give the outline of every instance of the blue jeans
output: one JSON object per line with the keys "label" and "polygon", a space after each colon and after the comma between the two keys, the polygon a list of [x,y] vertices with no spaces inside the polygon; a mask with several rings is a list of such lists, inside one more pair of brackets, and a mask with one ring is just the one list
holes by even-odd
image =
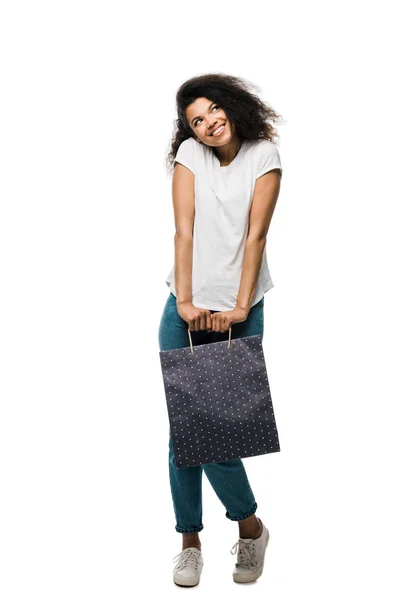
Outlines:
{"label": "blue jeans", "polygon": [[[176,521],[175,530],[180,533],[189,533],[198,532],[203,529],[202,518],[202,475],[203,469],[209,481],[221,502],[226,508],[226,517],[234,522],[247,518],[256,512],[258,506],[248,480],[242,460],[236,459],[190,467],[177,468],[175,463],[173,445],[170,430],[169,435],[169,474],[172,497]],[[176,298],[171,292],[165,305],[161,318],[158,334],[160,351],[189,347],[188,323],[179,315],[176,305]],[[260,334],[263,339],[264,319],[264,296],[258,303],[251,308],[245,321],[233,324],[231,331],[231,339]],[[228,340],[229,332],[208,332],[204,330],[190,332],[193,346],[203,344]],[[211,313],[218,312],[211,309]]]}

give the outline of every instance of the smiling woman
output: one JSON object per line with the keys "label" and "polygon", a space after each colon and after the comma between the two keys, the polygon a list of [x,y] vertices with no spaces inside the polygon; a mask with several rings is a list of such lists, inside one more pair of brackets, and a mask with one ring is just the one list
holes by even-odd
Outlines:
{"label": "smiling woman", "polygon": [[[272,123],[280,121],[281,116],[259,98],[254,90],[258,88],[241,78],[223,74],[206,74],[188,80],[179,88],[176,98],[178,118],[176,122],[177,128],[171,143],[171,148],[167,158],[167,166],[169,171],[173,169],[174,160],[179,146],[186,139],[193,136],[197,141],[210,145],[223,166],[227,166],[240,148],[240,141],[245,139],[252,141],[262,139],[273,142],[279,136]],[[224,130],[217,136],[210,135],[220,125],[224,125]]]}
{"label": "smiling woman", "polygon": [[[158,336],[160,351],[185,348],[189,345],[188,328],[193,346],[226,340],[229,332],[233,338],[257,335],[263,336],[264,308],[264,294],[274,286],[268,267],[266,253],[266,238],[279,193],[282,171],[280,156],[274,139],[278,135],[270,122],[279,120],[279,115],[261,101],[245,80],[223,74],[207,74],[186,81],[177,92],[177,126],[167,160],[168,166],[173,168],[172,195],[175,225],[175,262],[165,282],[170,289],[160,322]],[[182,552],[174,572],[174,582],[180,585],[193,586],[199,583],[203,563],[199,533],[203,528],[202,520],[201,479],[204,470],[217,495],[225,507],[227,519],[238,521],[240,535],[238,559],[233,574],[234,581],[251,582],[261,576],[263,559],[269,536],[267,529],[255,515],[257,504],[241,460],[237,459],[193,467],[177,468],[170,430],[169,447],[169,476],[176,521],[175,530],[182,534]],[[243,551],[244,540],[248,543]]]}
{"label": "smiling woman", "polygon": [[[177,92],[177,128],[167,160],[175,166],[173,174],[173,203],[176,229],[175,240],[175,262],[165,281],[176,298],[179,312],[193,330],[204,317],[208,322],[202,326],[215,330],[226,331],[232,323],[244,320],[249,310],[268,291],[274,286],[268,267],[266,252],[266,237],[279,194],[282,171],[280,156],[274,138],[278,136],[270,122],[279,120],[279,115],[259,99],[245,80],[228,75],[208,74],[186,81]],[[211,316],[198,309],[230,312]],[[199,310],[193,312],[193,306]]]}
{"label": "smiling woman", "polygon": [[[198,98],[192,104],[188,106],[186,112],[188,121],[192,124],[193,130],[196,132],[195,139],[200,142],[209,145],[214,151],[220,162],[220,166],[228,166],[239,151],[241,144],[239,139],[235,134],[235,127],[233,123],[231,124],[224,110],[217,104],[206,98]],[[192,118],[192,114],[197,112],[206,113],[204,117],[196,116]],[[231,140],[230,144],[226,144],[226,138]]]}

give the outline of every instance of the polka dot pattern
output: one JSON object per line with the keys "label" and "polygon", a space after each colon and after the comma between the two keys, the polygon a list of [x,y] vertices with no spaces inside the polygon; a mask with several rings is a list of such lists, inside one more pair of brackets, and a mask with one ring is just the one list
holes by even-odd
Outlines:
{"label": "polka dot pattern", "polygon": [[193,346],[193,355],[190,347],[159,352],[165,390],[175,461],[178,468],[253,456],[280,451],[279,441],[272,404],[261,335],[231,339],[231,346],[225,341]]}

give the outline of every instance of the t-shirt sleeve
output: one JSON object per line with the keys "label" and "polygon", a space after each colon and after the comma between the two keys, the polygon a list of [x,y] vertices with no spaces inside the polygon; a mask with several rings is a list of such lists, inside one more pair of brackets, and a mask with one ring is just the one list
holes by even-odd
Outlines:
{"label": "t-shirt sleeve", "polygon": [[193,145],[198,143],[193,138],[188,138],[181,143],[179,147],[176,155],[174,161],[179,163],[183,165],[189,169],[195,174],[196,171],[195,166],[195,155],[196,147]]}
{"label": "t-shirt sleeve", "polygon": [[280,155],[277,146],[272,142],[267,142],[261,143],[261,148],[259,156],[256,174],[256,179],[263,175],[271,170],[278,168],[281,170],[281,177],[282,175],[282,169]]}

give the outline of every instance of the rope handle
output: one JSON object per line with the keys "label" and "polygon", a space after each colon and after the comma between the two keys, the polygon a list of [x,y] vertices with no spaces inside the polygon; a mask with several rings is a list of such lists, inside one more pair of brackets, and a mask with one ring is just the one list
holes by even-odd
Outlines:
{"label": "rope handle", "polygon": [[[190,342],[191,353],[194,354],[193,349],[192,340],[191,336],[190,327],[188,327],[189,340]],[[230,348],[231,344],[231,325],[229,328],[229,329],[228,349]]]}

